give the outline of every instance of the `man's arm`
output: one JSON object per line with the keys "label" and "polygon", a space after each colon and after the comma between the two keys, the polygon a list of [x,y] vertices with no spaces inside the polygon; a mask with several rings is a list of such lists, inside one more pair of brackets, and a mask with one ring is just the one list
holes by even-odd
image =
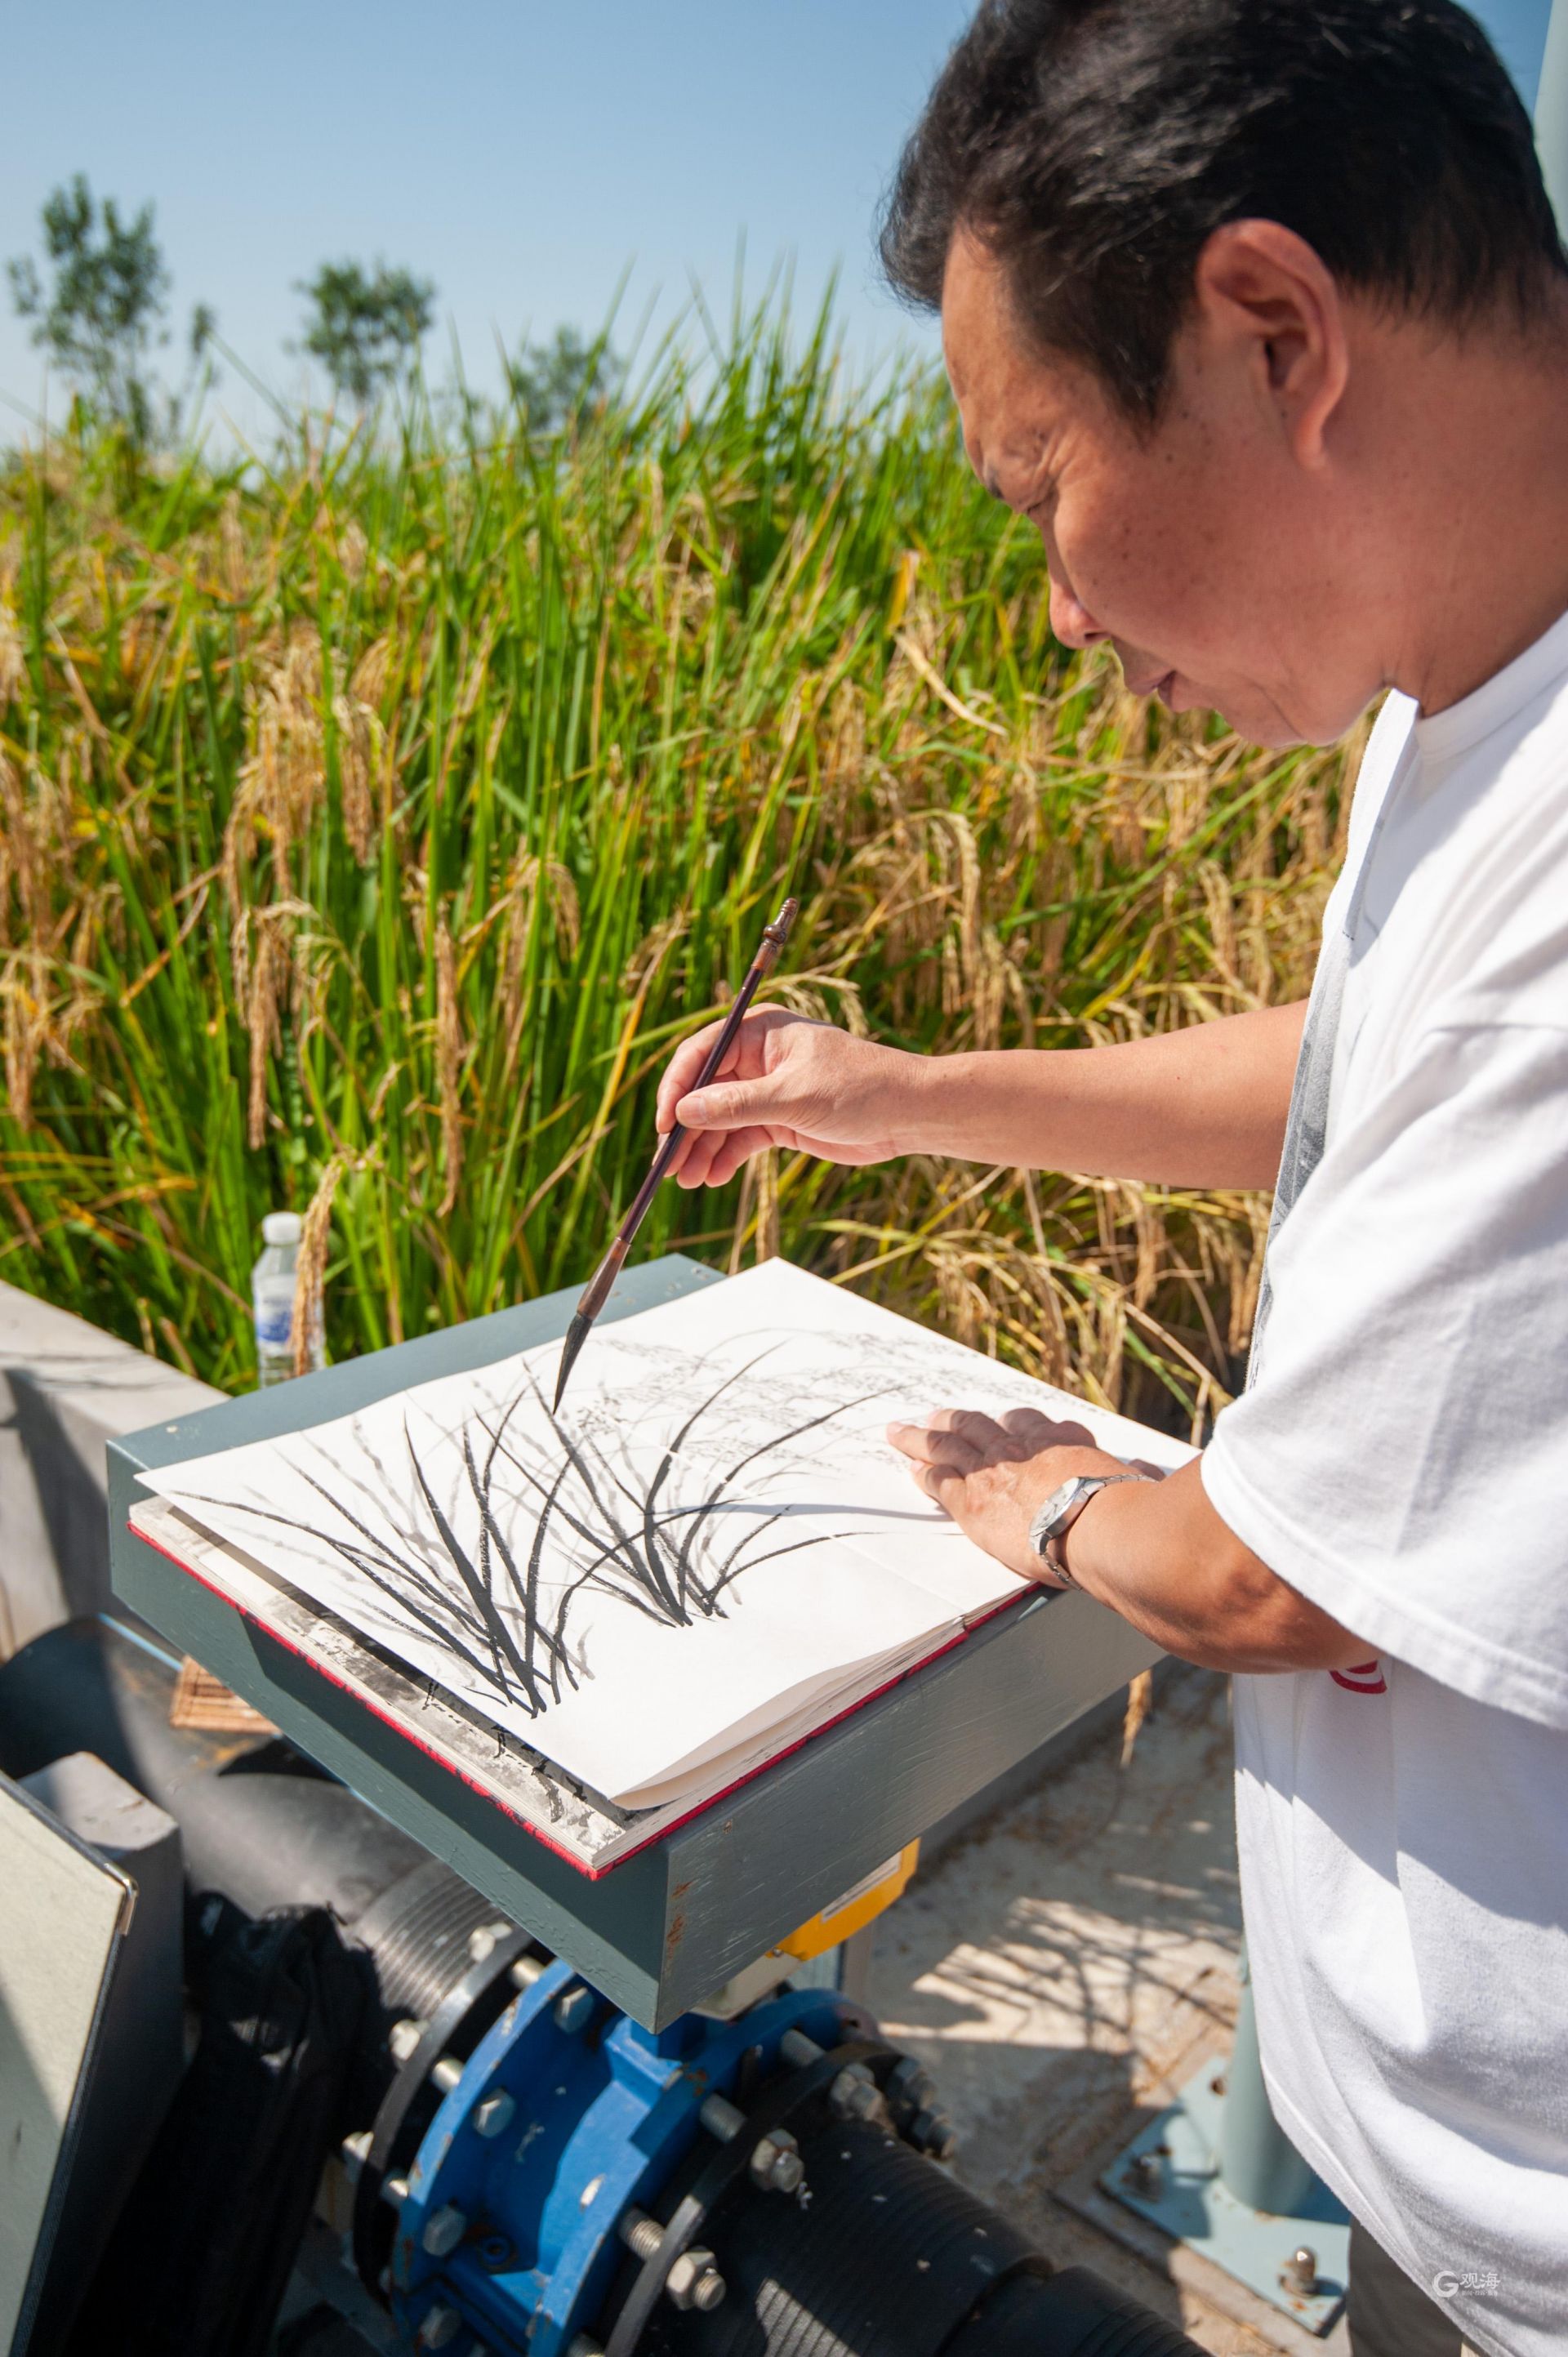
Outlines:
{"label": "man's arm", "polygon": [[747,1018],[720,1079],[691,1092],[715,1027],[687,1041],[673,1058],[660,1089],[659,1127],[666,1131],[677,1118],[692,1133],[674,1168],[683,1187],[725,1183],[749,1156],[771,1145],[857,1165],[918,1151],[1000,1164],[1198,1187],[1270,1187],[1276,1176],[1305,1008],[1304,1003],[1202,1023],[1125,1044],[1078,1050],[1015,1050],[929,1058],[905,1053],[772,1008]]}
{"label": "man's arm", "polygon": [[[1196,1460],[1159,1482],[1121,1482],[1092,1496],[1059,1546],[1072,1581],[1179,1657],[1223,1671],[1253,1673],[1353,1666],[1374,1650],[1301,1595],[1242,1544],[1208,1501]],[[1012,1411],[998,1422],[980,1413],[946,1410],[918,1425],[891,1426],[888,1437],[910,1459],[916,1480],[980,1545],[1022,1576],[1055,1584],[1027,1543],[1032,1516],[1055,1490],[1075,1474],[1125,1473],[1122,1461],[1096,1448],[1083,1426],[1054,1423],[1033,1410]]]}
{"label": "man's arm", "polygon": [[[859,1166],[913,1152],[1181,1185],[1264,1188],[1276,1178],[1305,1008],[1300,1002],[1120,1045],[1085,1050],[912,1056],[771,1008],[746,1020],[723,1077],[691,1093],[714,1028],[683,1045],[660,1086],[658,1125],[690,1130],[676,1167],[682,1186],[724,1183],[749,1156],[770,1145]],[[1160,1483],[1122,1485],[1094,1497],[1069,1534],[1064,1554],[1074,1580],[1174,1653],[1210,1667],[1251,1672],[1353,1665],[1370,1649],[1294,1590],[1240,1541],[1209,1503],[1196,1463]],[[1086,1430],[1019,1410],[1002,1423],[959,1409],[889,1433],[922,1486],[978,1544],[1027,1578],[1045,1576],[1026,1540],[1034,1511],[1072,1473],[1125,1469],[1093,1446]]]}

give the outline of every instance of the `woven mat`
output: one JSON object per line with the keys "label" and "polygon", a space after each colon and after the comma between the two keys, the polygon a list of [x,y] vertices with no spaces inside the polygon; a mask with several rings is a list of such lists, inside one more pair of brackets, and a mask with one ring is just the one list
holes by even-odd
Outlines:
{"label": "woven mat", "polygon": [[170,1726],[196,1730],[275,1735],[274,1724],[188,1655],[183,1661],[169,1709]]}

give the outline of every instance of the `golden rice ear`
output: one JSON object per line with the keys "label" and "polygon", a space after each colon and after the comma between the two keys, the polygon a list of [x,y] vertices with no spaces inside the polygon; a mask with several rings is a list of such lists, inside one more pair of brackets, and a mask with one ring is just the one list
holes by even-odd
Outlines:
{"label": "golden rice ear", "polygon": [[1129,1684],[1123,1722],[1120,1762],[1123,1770],[1131,1763],[1138,1735],[1151,1710],[1153,1700],[1153,1684],[1152,1671],[1146,1670],[1136,1674]]}
{"label": "golden rice ear", "polygon": [[357,695],[335,697],[332,706],[340,786],[340,802],[343,831],[357,861],[362,866],[369,863],[376,848],[376,804],[371,784],[384,759],[384,731],[378,715]]}
{"label": "golden rice ear", "polygon": [[281,1048],[278,961],[274,928],[263,927],[250,967],[250,985],[244,1006],[244,1022],[250,1043],[250,1081],[247,1108],[247,1141],[253,1151],[264,1142],[267,1107],[266,1088],[269,1054]]}
{"label": "golden rice ear", "polygon": [[324,1323],[324,1290],[333,1200],[341,1178],[353,1165],[352,1157],[341,1153],[333,1156],[324,1169],[301,1222],[291,1324],[294,1359],[293,1372],[295,1376],[311,1372]]}
{"label": "golden rice ear", "polygon": [[49,963],[41,948],[13,952],[0,969],[0,997],[4,1010],[3,1036],[4,1065],[7,1107],[18,1128],[25,1132],[31,1126],[33,1086],[38,1064],[49,1036]]}
{"label": "golden rice ear", "polygon": [[10,594],[0,594],[0,711],[15,700],[19,700],[27,679],[25,650],[14,602]]}

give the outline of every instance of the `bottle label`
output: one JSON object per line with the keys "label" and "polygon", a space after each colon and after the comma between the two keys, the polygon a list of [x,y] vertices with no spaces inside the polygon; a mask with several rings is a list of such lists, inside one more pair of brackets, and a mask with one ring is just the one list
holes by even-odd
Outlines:
{"label": "bottle label", "polygon": [[288,1347],[291,1340],[294,1295],[293,1279],[282,1283],[261,1281],[253,1286],[254,1323],[258,1344],[263,1348],[284,1349]]}

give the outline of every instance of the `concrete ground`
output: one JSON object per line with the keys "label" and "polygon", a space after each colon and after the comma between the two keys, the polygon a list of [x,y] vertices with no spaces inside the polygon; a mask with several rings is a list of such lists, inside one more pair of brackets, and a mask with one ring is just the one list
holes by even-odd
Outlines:
{"label": "concrete ground", "polygon": [[1088,2264],[1183,2329],[1215,2357],[1346,2357],[1345,2326],[1320,2341],[1204,2261],[1173,2244],[1097,2190],[1098,2173],[1208,2055],[1227,2051],[1236,2010],[1240,1916],[1232,1816],[1228,1681],[1176,1664],[1165,1674],[1124,1770],[1119,1732],[1104,1733],[1048,1772],[1035,1792],[1010,1802],[945,1845],[877,1929],[866,1996],[887,2035],[928,2063],[962,2136],[956,2173],[1017,2222],[1058,2264]]}

